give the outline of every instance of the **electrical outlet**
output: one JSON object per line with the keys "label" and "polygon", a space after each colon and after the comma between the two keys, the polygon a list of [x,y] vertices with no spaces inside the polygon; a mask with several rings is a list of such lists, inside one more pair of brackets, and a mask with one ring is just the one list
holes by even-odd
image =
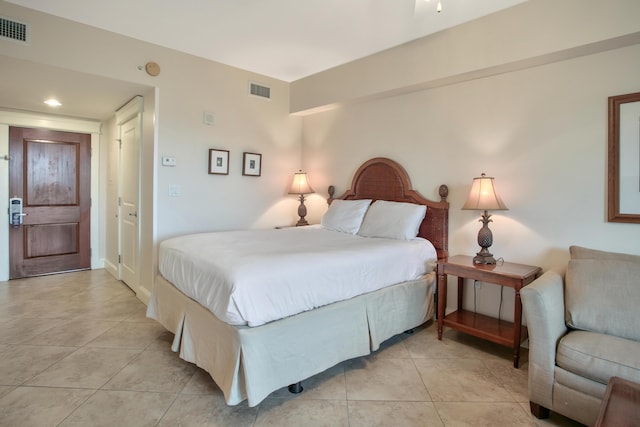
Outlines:
{"label": "electrical outlet", "polygon": [[475,289],[481,289],[482,282],[481,282],[477,280],[476,281],[475,279],[474,284]]}

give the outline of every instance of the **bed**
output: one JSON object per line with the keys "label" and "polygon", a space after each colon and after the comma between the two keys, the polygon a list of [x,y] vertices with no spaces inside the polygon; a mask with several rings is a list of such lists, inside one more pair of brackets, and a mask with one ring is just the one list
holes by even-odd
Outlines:
{"label": "bed", "polygon": [[[427,209],[416,225],[417,239],[406,239],[408,243],[422,241],[418,249],[411,249],[395,258],[377,248],[372,251],[399,266],[403,257],[409,260],[405,279],[386,277],[385,271],[359,267],[358,257],[349,258],[345,253],[329,254],[329,258],[320,258],[322,250],[315,248],[312,256],[300,255],[296,242],[328,238],[326,247],[350,250],[352,255],[364,250],[358,246],[362,240],[376,241],[393,240],[343,235],[348,234],[326,229],[330,220],[323,218],[323,225],[275,230],[261,230],[217,233],[212,237],[221,248],[204,251],[210,236],[206,233],[171,239],[160,244],[160,272],[157,276],[146,313],[175,335],[171,348],[183,359],[195,364],[208,372],[224,394],[227,404],[234,405],[246,400],[249,406],[257,405],[272,392],[286,386],[293,392],[302,391],[301,382],[343,361],[369,354],[390,337],[419,326],[434,317],[435,261],[447,257],[448,217],[447,186],[439,186],[440,201],[428,200],[412,189],[409,177],[403,167],[388,158],[374,158],[364,163],[355,173],[350,189],[337,198],[334,187],[329,187],[329,211],[336,213],[337,206],[366,204],[364,216],[373,217],[373,207],[385,203],[396,206]],[[237,277],[237,273],[218,270],[222,266],[247,263],[258,266],[268,264],[278,275],[262,270],[248,278],[259,277],[263,280],[247,290],[235,282],[225,291],[202,290],[202,284]],[[261,257],[259,240],[281,239],[285,241],[284,247],[295,246],[295,250],[269,255],[266,261]],[[354,273],[338,270],[346,257],[353,266],[352,270],[368,272],[363,281]],[[362,281],[365,289],[344,294],[348,284]],[[322,290],[317,301],[309,297],[313,283]],[[246,259],[237,262],[233,251],[245,252],[251,252]],[[277,300],[285,288],[296,291],[283,298],[286,303]],[[292,300],[303,294],[301,308],[289,308],[298,304]],[[255,306],[268,307],[256,315],[250,308]],[[292,273],[286,273],[285,264],[297,264]],[[433,260],[427,262],[425,252],[433,251]],[[238,293],[250,295],[255,299],[239,299]],[[253,240],[257,243],[243,248],[241,243]],[[421,263],[429,265],[418,274],[417,268]],[[423,261],[411,261],[415,251]],[[218,262],[211,271],[203,265]],[[282,309],[272,310],[279,304]]]}

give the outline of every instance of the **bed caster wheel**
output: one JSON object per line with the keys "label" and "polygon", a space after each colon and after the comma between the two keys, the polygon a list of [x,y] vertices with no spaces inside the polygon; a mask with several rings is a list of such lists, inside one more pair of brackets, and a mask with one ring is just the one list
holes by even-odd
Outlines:
{"label": "bed caster wheel", "polygon": [[297,382],[299,383],[292,384],[288,386],[288,389],[290,393],[294,394],[298,394],[302,392],[303,390],[302,384],[301,382]]}

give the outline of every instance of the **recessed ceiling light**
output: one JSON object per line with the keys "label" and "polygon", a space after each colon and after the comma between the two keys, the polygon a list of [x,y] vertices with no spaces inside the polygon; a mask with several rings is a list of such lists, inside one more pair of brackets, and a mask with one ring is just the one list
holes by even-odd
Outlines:
{"label": "recessed ceiling light", "polygon": [[44,101],[44,103],[50,106],[51,107],[58,107],[62,105],[58,100],[52,98]]}

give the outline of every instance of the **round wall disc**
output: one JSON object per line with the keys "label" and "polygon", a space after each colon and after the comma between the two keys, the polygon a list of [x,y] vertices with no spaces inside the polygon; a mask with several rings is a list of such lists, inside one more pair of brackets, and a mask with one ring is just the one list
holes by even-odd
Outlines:
{"label": "round wall disc", "polygon": [[147,73],[151,76],[158,76],[160,73],[160,67],[157,63],[153,62],[149,62],[145,65],[145,69]]}

